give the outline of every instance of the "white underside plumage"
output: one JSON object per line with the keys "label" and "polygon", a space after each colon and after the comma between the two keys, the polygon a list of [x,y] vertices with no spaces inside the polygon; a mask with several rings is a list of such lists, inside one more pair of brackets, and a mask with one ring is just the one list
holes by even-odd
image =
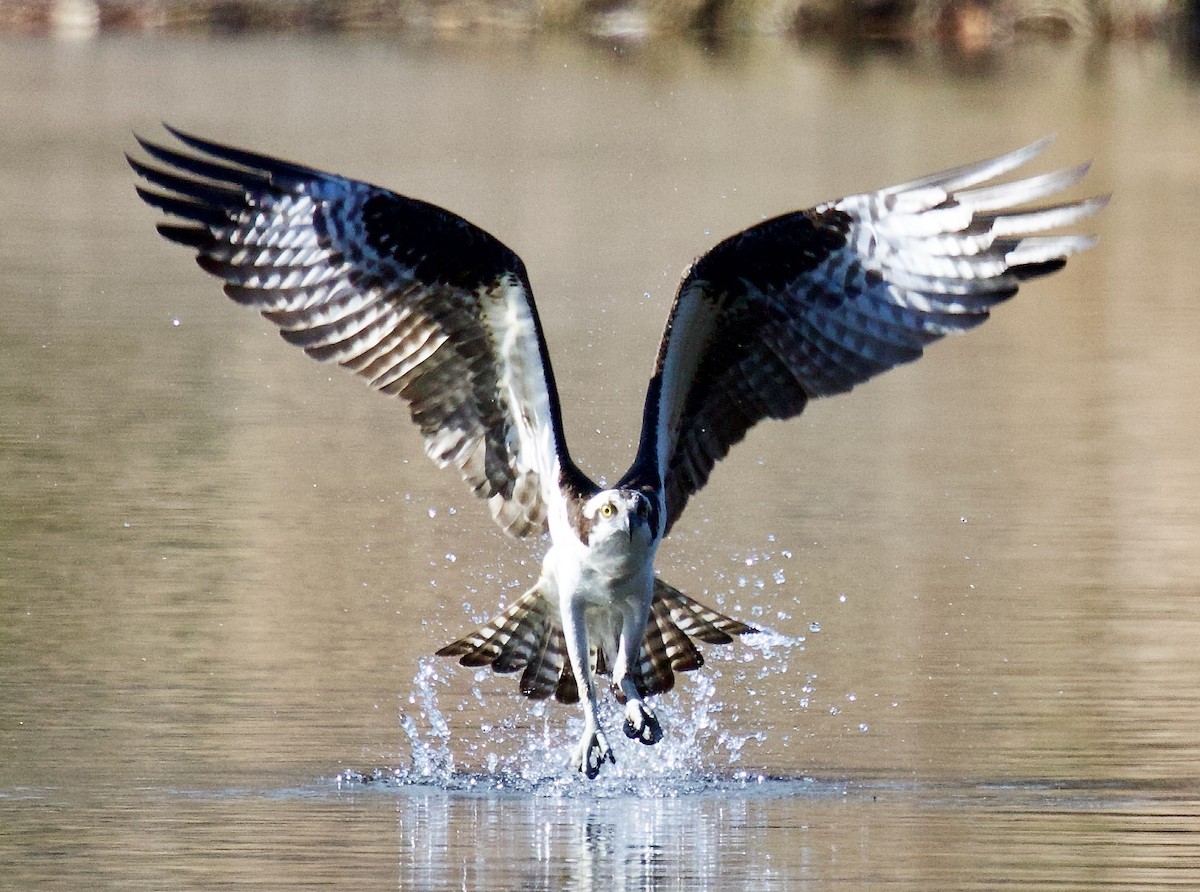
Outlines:
{"label": "white underside plumage", "polygon": [[648,389],[637,458],[616,488],[603,491],[574,466],[567,451],[553,379],[524,264],[497,239],[450,212],[372,185],[171,131],[194,155],[138,140],[160,167],[130,158],[133,169],[155,189],[138,188],[144,201],[185,222],[160,224],[164,236],[196,250],[201,267],[224,280],[229,297],[260,310],[293,343],[317,359],[336,361],[408,405],[432,460],[458,471],[474,492],[487,500],[497,524],[514,537],[550,533],[540,581],[491,621],[438,653],[501,672],[522,671],[521,691],[530,697],[582,698],[586,726],[572,759],[590,777],[613,756],[597,716],[596,675],[611,674],[616,696],[625,703],[625,733],[650,745],[662,732],[644,697],[671,688],[675,672],[697,669],[703,661],[691,639],[720,644],[752,629],[695,602],[653,576],[657,547],[721,457],[759,420],[793,418],[811,398],[841,393],[894,366],[917,359],[929,342],[976,326],[1026,278],[1050,272],[1095,241],[1084,235],[1039,233],[1075,223],[1103,207],[1103,197],[1028,207],[1079,182],[1088,166],[984,186],[1040,154],[1048,139],[993,159],[767,220],[721,242],[694,263],[679,286]]}

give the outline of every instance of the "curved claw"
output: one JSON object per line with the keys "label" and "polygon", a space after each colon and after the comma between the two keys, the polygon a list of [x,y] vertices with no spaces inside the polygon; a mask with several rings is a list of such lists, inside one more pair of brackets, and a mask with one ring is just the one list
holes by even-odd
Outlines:
{"label": "curved claw", "polygon": [[615,756],[603,733],[598,730],[591,734],[589,739],[586,735],[581,741],[572,759],[573,765],[590,779],[595,779],[599,774],[602,764],[607,761],[611,764],[616,764]]}
{"label": "curved claw", "polygon": [[645,745],[653,745],[660,741],[663,736],[661,726],[653,711],[639,701],[630,701],[626,708],[626,717],[623,728],[625,734],[628,738],[636,740]]}

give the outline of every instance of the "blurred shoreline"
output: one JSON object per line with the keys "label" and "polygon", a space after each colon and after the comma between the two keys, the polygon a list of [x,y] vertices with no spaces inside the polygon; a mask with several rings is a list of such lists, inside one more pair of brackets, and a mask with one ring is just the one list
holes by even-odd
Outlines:
{"label": "blurred shoreline", "polygon": [[404,35],[449,38],[465,32],[525,35],[550,32],[635,42],[666,36],[692,35],[701,40],[727,35],[776,33],[802,43],[815,40],[900,45],[936,45],[965,54],[990,53],[1020,41],[1120,40],[1181,42],[1186,49],[1196,42],[1199,0],[15,0],[0,0],[0,33],[82,39],[110,33],[161,33],[214,34],[270,33]]}

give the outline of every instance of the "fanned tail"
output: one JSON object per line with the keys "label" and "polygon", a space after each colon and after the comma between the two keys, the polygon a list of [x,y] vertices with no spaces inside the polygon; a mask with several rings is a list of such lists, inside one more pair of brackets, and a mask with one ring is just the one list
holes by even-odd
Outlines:
{"label": "fanned tail", "polygon": [[[521,672],[520,692],[533,699],[553,698],[567,704],[578,702],[579,694],[557,609],[541,592],[539,583],[488,623],[437,651],[438,656],[457,657],[462,665],[470,667],[490,666],[497,673]],[[692,638],[708,644],[729,644],[735,635],[758,631],[697,602],[656,577],[652,605],[638,659],[632,671],[639,692],[644,696],[670,691],[675,683],[675,672],[692,671],[703,665],[703,657]],[[605,647],[592,652],[592,671],[598,675],[610,675],[611,669]],[[614,686],[615,695],[623,702],[623,693]]]}
{"label": "fanned tail", "polygon": [[[757,632],[755,628],[720,613],[698,602],[656,577],[654,585],[654,597],[638,660],[633,670],[634,680],[641,695],[646,696],[667,692],[675,686],[675,672],[696,670],[704,664],[703,656],[691,638],[710,644],[727,644],[732,642],[733,636]],[[618,699],[624,701],[621,692],[614,687]]]}

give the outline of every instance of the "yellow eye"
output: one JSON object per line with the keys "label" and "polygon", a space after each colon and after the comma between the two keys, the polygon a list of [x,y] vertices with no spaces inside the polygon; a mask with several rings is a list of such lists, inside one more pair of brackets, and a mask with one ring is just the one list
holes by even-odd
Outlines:
{"label": "yellow eye", "polygon": [[600,515],[604,518],[611,518],[617,513],[617,509],[613,503],[609,502],[604,504],[600,509]]}

